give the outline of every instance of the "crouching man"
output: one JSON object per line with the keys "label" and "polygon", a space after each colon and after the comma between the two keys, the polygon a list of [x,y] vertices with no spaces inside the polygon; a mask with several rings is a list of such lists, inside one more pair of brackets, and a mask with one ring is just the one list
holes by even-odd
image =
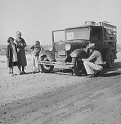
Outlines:
{"label": "crouching man", "polygon": [[103,61],[102,56],[100,52],[96,50],[95,45],[94,43],[90,43],[87,47],[88,50],[89,48],[90,56],[90,57],[86,59],[82,59],[83,63],[87,73],[88,77],[91,77],[89,78],[94,77],[99,73],[97,72],[99,72],[103,70],[103,66],[101,65],[103,65]]}

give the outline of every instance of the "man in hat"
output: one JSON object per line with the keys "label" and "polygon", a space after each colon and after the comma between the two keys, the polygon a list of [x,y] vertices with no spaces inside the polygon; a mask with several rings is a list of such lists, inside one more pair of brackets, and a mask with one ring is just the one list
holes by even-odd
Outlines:
{"label": "man in hat", "polygon": [[82,59],[82,61],[85,61],[83,63],[87,73],[88,77],[90,77],[90,78],[95,76],[97,73],[98,72],[103,70],[103,66],[101,65],[103,65],[103,61],[101,53],[95,49],[95,44],[94,43],[90,43],[87,47],[88,48],[90,53],[91,53],[90,57],[86,59]]}

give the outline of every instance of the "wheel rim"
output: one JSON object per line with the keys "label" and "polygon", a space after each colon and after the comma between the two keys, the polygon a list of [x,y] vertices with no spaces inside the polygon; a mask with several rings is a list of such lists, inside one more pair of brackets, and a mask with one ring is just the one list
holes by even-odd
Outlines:
{"label": "wheel rim", "polygon": [[75,67],[78,72],[81,73],[82,73],[83,69],[84,69],[83,64],[81,61],[78,61],[78,58],[75,63]]}
{"label": "wheel rim", "polygon": [[[45,69],[50,70],[51,67],[51,65],[43,65]],[[48,61],[44,59],[44,61]],[[49,61],[49,60],[48,60]]]}

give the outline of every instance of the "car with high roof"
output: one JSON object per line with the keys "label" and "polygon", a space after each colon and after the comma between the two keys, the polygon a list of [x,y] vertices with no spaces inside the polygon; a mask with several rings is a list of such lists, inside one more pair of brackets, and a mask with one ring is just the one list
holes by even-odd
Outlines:
{"label": "car with high roof", "polygon": [[58,30],[52,31],[52,46],[51,50],[52,56],[48,58],[47,55],[43,55],[39,63],[42,70],[45,73],[53,71],[55,65],[61,65],[62,68],[67,68],[72,69],[75,74],[79,76],[83,74],[85,71],[82,60],[82,58],[86,58],[90,56],[89,55],[87,48],[86,50],[88,44],[91,43],[95,43],[95,46],[98,51],[100,51],[103,57],[103,60],[107,66],[107,67],[111,68],[114,64],[114,60],[118,57],[116,57],[117,49],[116,51],[117,35],[117,30],[116,32],[117,27],[114,25],[107,22],[106,21],[97,23],[93,21],[86,21],[84,25],[76,27],[67,28],[63,30]]}

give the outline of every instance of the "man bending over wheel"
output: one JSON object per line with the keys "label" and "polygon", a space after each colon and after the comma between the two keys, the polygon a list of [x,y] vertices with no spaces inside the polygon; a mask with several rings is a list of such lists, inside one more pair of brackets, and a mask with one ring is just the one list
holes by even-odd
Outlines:
{"label": "man bending over wheel", "polygon": [[95,45],[94,43],[90,43],[87,47],[88,48],[90,53],[90,57],[86,59],[82,59],[82,61],[85,61],[83,63],[87,73],[88,77],[91,77],[89,78],[96,76],[97,73],[103,70],[103,66],[101,65],[103,65],[103,61],[102,56],[100,52],[96,50]]}

